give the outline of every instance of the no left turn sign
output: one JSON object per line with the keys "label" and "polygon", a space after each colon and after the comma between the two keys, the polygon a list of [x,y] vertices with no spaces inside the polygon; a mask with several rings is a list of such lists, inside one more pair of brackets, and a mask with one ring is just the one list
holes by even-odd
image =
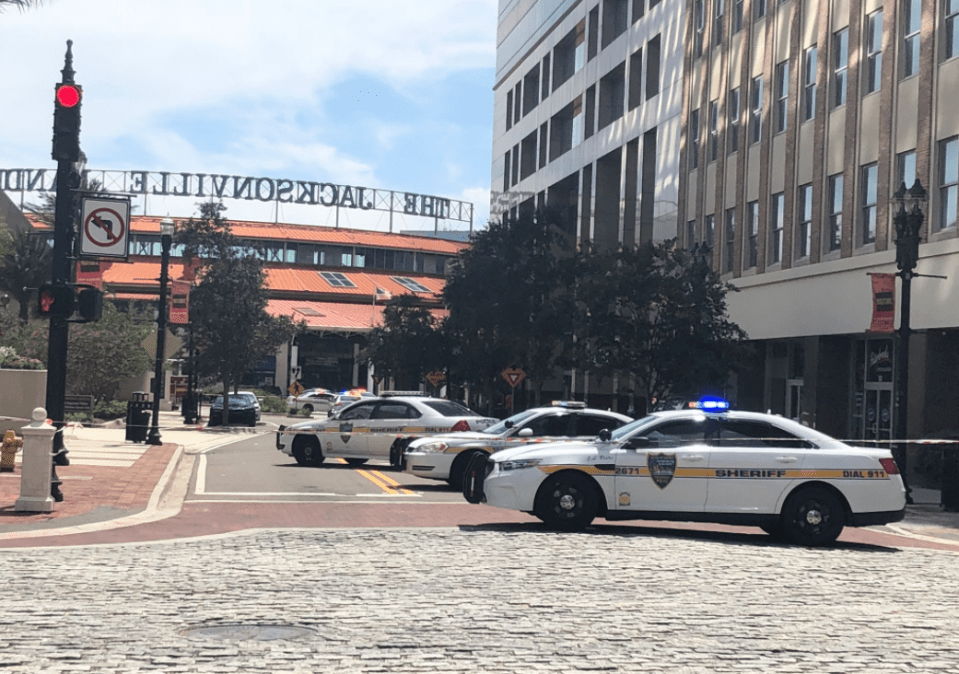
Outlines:
{"label": "no left turn sign", "polygon": [[81,239],[81,257],[111,257],[128,258],[130,200],[126,199],[111,199],[98,197],[96,198],[84,198],[82,204]]}

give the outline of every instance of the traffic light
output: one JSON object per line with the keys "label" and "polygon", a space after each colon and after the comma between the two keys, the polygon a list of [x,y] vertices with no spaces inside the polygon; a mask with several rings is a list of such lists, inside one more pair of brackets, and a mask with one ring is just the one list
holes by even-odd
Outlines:
{"label": "traffic light", "polygon": [[80,129],[82,94],[82,86],[70,83],[60,83],[55,86],[55,103],[53,144],[52,159],[59,161],[63,160],[75,162],[80,159],[79,133]]}
{"label": "traffic light", "polygon": [[42,316],[54,316],[68,318],[74,313],[75,303],[75,291],[72,286],[46,284],[40,287],[38,297],[38,313]]}
{"label": "traffic light", "polygon": [[103,307],[103,295],[101,291],[96,288],[82,288],[77,295],[77,311],[83,322],[93,322],[101,319]]}

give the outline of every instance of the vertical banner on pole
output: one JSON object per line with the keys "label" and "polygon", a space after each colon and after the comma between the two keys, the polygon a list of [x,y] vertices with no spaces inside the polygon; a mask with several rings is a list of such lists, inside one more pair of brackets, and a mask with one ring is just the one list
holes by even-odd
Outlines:
{"label": "vertical banner on pole", "polygon": [[189,324],[189,296],[192,285],[191,281],[181,280],[174,280],[171,284],[171,301],[169,309],[169,323],[178,325]]}
{"label": "vertical banner on pole", "polygon": [[895,311],[895,274],[884,274],[871,274],[872,285],[873,305],[872,323],[871,321],[870,332],[891,333],[895,331],[894,323]]}

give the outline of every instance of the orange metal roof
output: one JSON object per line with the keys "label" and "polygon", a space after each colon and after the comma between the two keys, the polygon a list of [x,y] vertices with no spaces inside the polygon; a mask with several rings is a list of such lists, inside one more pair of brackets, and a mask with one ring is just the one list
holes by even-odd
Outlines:
{"label": "orange metal roof", "polygon": [[[381,324],[384,307],[381,303],[358,304],[354,303],[324,302],[312,302],[296,300],[270,300],[267,307],[267,312],[274,316],[288,316],[295,324],[305,320],[308,327],[315,330],[358,331],[367,331]],[[449,313],[444,309],[434,309],[430,312],[439,320]]]}
{"label": "orange metal roof", "polygon": [[[314,225],[277,224],[227,219],[235,236],[244,239],[273,240],[310,243],[326,243],[335,245],[372,247],[454,255],[469,247],[467,243],[416,235],[398,234]],[[131,232],[152,233],[159,234],[161,216],[133,215],[129,226]],[[50,228],[32,215],[27,215],[37,229]],[[176,222],[185,222],[189,218],[176,218]]]}

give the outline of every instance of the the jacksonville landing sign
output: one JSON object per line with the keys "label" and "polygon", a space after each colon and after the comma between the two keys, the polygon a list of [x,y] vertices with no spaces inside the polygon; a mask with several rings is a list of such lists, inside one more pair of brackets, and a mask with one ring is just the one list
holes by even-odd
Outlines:
{"label": "the jacksonville landing sign", "polygon": [[[473,204],[436,196],[356,186],[295,180],[197,173],[99,170],[84,170],[86,180],[96,180],[109,192],[119,192],[130,195],[236,199],[343,208],[400,212],[406,215],[472,222]],[[51,191],[56,190],[56,171],[51,169],[0,169],[0,188],[6,192]]]}

